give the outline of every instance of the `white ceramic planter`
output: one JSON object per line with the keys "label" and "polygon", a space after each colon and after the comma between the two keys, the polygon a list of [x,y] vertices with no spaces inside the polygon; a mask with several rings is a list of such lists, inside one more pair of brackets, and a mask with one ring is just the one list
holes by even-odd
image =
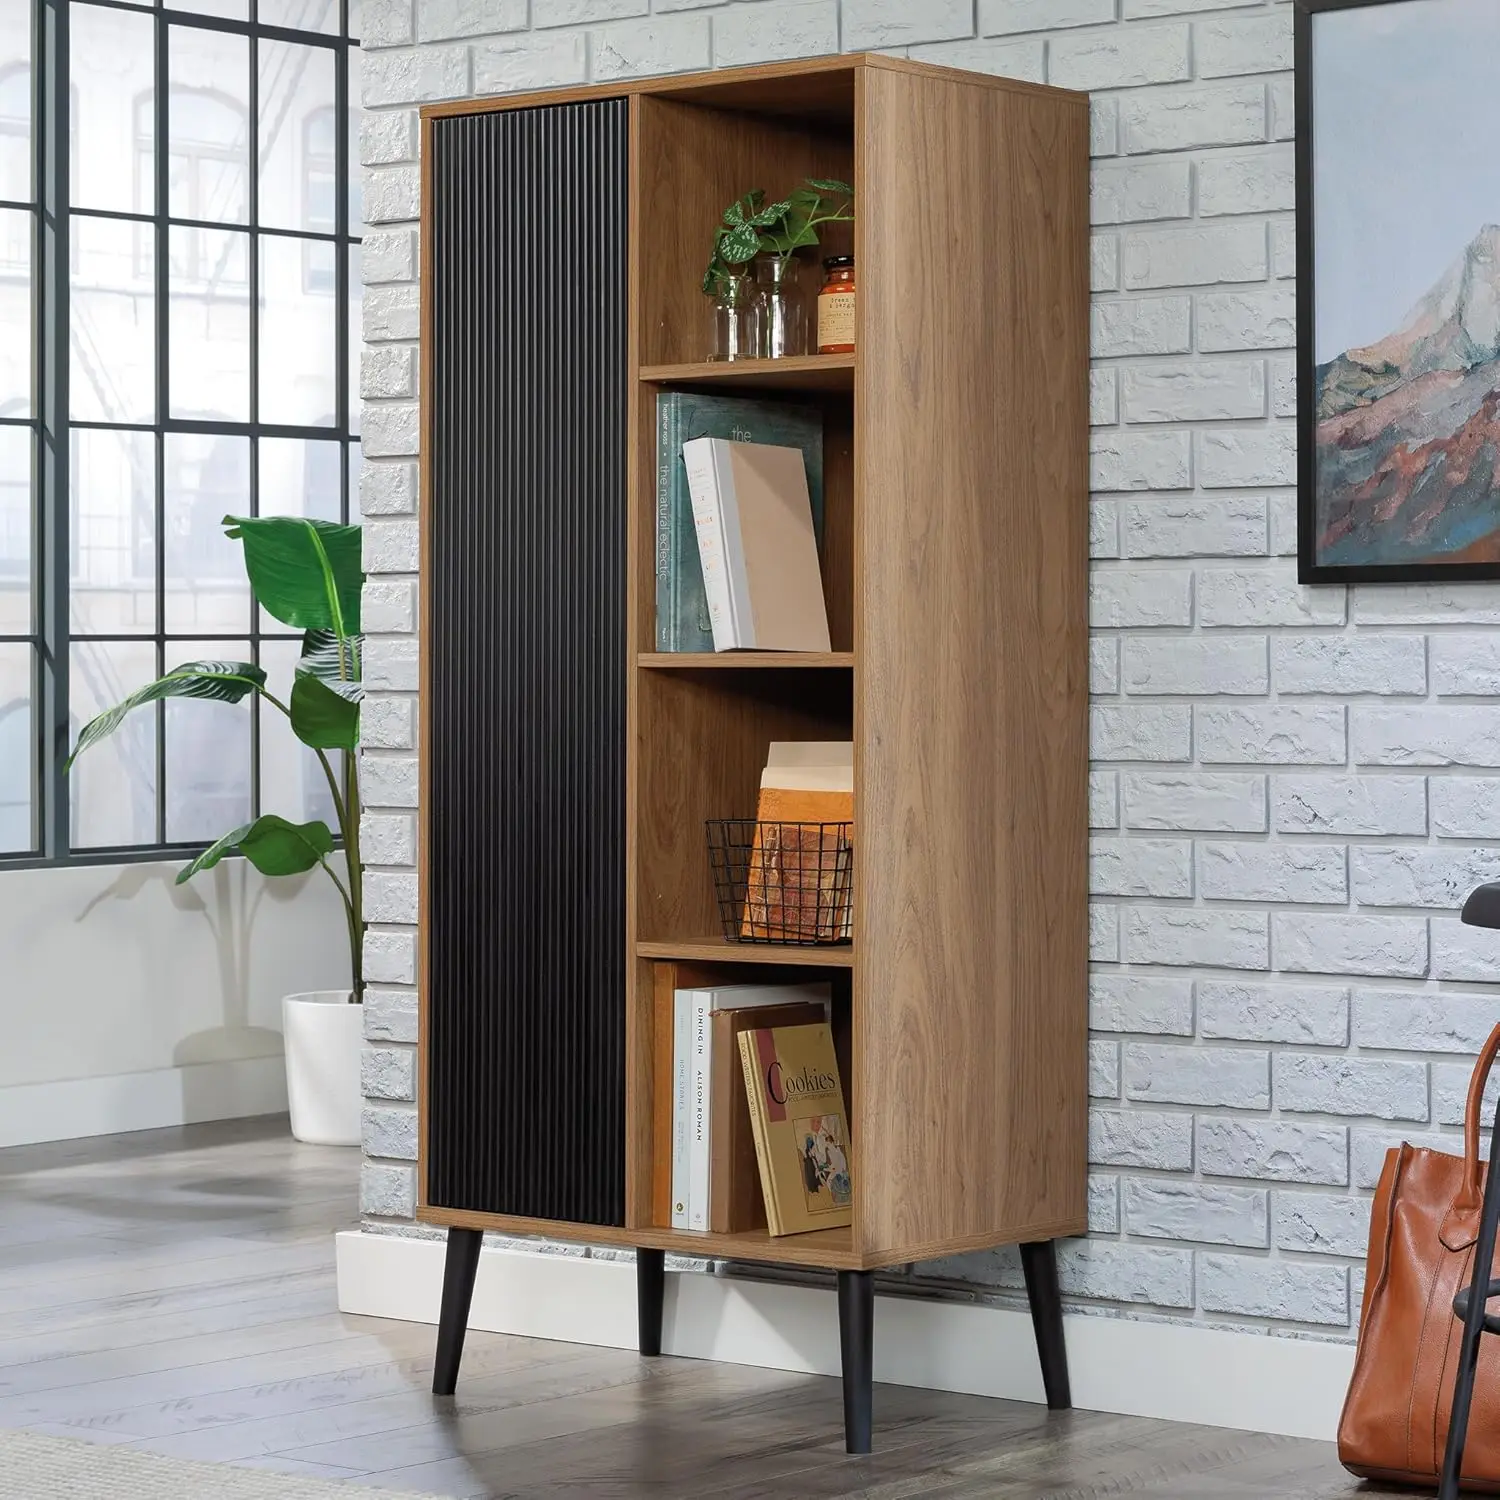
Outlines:
{"label": "white ceramic planter", "polygon": [[362,1100],[360,1074],[363,1039],[363,1006],[349,1003],[350,991],[318,991],[286,996],[283,1001],[283,1025],[288,1093],[292,1133],[297,1140],[314,1144],[354,1146],[360,1145]]}

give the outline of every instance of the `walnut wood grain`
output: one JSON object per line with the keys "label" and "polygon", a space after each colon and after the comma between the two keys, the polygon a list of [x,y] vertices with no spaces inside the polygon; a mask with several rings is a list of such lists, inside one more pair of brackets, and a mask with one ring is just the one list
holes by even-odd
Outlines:
{"label": "walnut wood grain", "polygon": [[[789,190],[807,176],[850,180],[853,168],[852,119],[833,125],[807,125],[745,112],[730,112],[643,93],[639,98],[638,158],[640,203],[650,206],[637,247],[640,268],[638,312],[641,362],[647,366],[703,362],[710,351],[711,305],[700,289],[715,227],[728,204],[757,185],[771,195]],[[847,226],[834,226],[821,253],[837,253],[847,245]],[[804,287],[811,297],[817,287]]]}
{"label": "walnut wood grain", "polygon": [[[851,354],[811,355],[770,360],[702,361],[642,367],[639,379],[648,382],[675,386],[782,391],[853,391],[855,356]],[[816,289],[809,284],[806,290],[815,295]]]}
{"label": "walnut wood grain", "polygon": [[850,945],[799,946],[735,942],[713,937],[703,937],[655,941],[641,941],[636,946],[637,957],[659,960],[676,959],[729,964],[784,965],[835,968],[853,968],[855,951]]}
{"label": "walnut wood grain", "polygon": [[637,937],[642,942],[694,938],[721,930],[708,859],[705,826],[707,819],[755,817],[760,777],[771,740],[849,740],[851,732],[850,674],[780,668],[729,672],[637,672],[637,732],[634,742],[637,821],[635,829]]}
{"label": "walnut wood grain", "polygon": [[1081,1232],[1086,1222],[1087,110],[1077,97],[999,92],[961,80],[870,68],[860,74],[858,471],[856,753],[858,948],[855,977],[856,1243],[868,1256],[906,1247],[912,1254],[1017,1239],[1037,1225]]}
{"label": "walnut wood grain", "polygon": [[798,668],[847,669],[854,665],[853,651],[821,653],[806,652],[730,651],[721,653],[677,652],[641,652],[636,660],[640,667],[653,670],[783,669]]}

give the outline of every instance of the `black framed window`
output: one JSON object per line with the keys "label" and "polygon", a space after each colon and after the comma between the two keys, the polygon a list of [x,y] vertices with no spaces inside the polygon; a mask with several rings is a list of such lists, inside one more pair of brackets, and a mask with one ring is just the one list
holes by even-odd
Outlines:
{"label": "black framed window", "polygon": [[252,609],[238,546],[223,537],[223,514],[305,514],[347,520],[360,454],[351,361],[357,346],[359,220],[351,165],[357,44],[350,0],[180,0],[170,7],[133,0],[0,0],[0,863],[131,857],[200,845],[265,810],[301,819],[329,814],[322,772],[278,717],[249,704],[170,703],[139,711],[64,777],[61,766],[77,728],[98,711],[170,667],[194,658],[255,659],[284,684],[296,659],[299,639]]}

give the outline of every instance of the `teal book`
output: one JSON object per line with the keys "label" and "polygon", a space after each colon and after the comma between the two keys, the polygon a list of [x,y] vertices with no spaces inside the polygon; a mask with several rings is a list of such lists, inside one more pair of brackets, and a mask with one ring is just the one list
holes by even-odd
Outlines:
{"label": "teal book", "polygon": [[657,396],[656,626],[656,649],[665,652],[713,652],[714,643],[701,570],[692,506],[682,451],[684,442],[703,437],[801,448],[804,458],[815,533],[821,544],[823,524],[823,417],[818,407],[687,392],[662,392]]}

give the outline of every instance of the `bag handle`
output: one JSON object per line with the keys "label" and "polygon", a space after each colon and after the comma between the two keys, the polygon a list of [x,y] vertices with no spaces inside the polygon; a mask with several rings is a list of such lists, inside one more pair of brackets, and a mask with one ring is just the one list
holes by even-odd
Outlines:
{"label": "bag handle", "polygon": [[1478,1057],[1470,1081],[1464,1115],[1464,1149],[1462,1185],[1441,1227],[1440,1239],[1451,1251],[1465,1249],[1477,1239],[1478,1222],[1482,1193],[1479,1147],[1483,1098],[1490,1073],[1500,1051],[1500,1023],[1491,1032]]}
{"label": "bag handle", "polygon": [[1464,1115],[1464,1183],[1454,1205],[1456,1212],[1477,1212],[1481,1201],[1481,1178],[1479,1158],[1480,1118],[1484,1094],[1490,1072],[1500,1050],[1500,1024],[1496,1024],[1476,1061],[1469,1087]]}

